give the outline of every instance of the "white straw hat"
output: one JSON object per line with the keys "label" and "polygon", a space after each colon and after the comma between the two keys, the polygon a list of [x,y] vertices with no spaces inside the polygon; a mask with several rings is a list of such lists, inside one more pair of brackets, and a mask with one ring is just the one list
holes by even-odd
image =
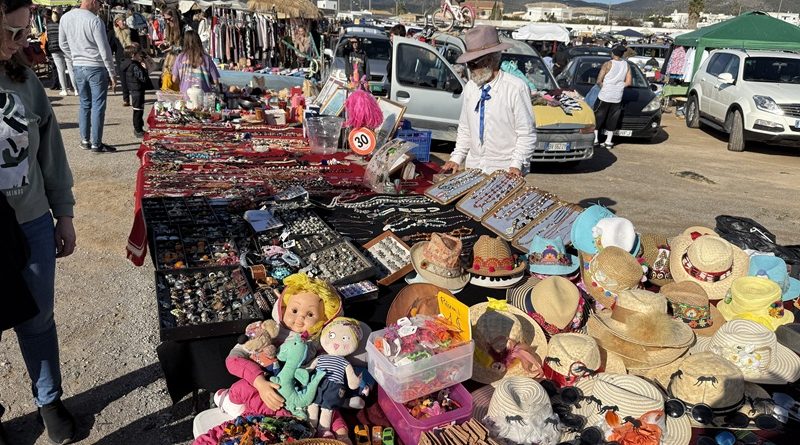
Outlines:
{"label": "white straw hat", "polygon": [[674,282],[694,281],[704,288],[710,300],[715,301],[723,298],[736,278],[748,275],[749,257],[745,252],[723,239],[715,235],[698,232],[680,235],[671,240],[670,269]]}
{"label": "white straw hat", "polygon": [[[548,345],[548,354],[544,361],[544,371],[546,377],[552,380],[568,379],[575,374],[571,371],[576,364],[582,364],[588,370],[594,372],[607,372],[621,374],[627,373],[624,363],[620,357],[599,347],[594,339],[586,334],[572,333],[561,333],[552,336]],[[554,373],[559,376],[551,375]]]}
{"label": "white straw hat", "polygon": [[[603,373],[592,379],[581,380],[576,386],[582,391],[584,397],[593,397],[599,401],[600,407],[591,401],[582,402],[580,408],[575,408],[574,412],[586,418],[586,426],[599,426],[606,432],[605,440],[615,440],[626,443],[614,436],[614,429],[608,423],[608,412],[601,412],[601,407],[617,407],[616,414],[620,421],[628,417],[639,420],[644,416],[652,420],[660,412],[659,423],[642,424],[640,428],[652,428],[656,426],[661,430],[661,445],[688,445],[691,439],[692,434],[689,420],[686,416],[676,419],[663,414],[665,399],[663,394],[657,387],[643,379],[632,375],[626,375]],[[630,434],[633,427],[629,424],[624,423],[616,429],[617,434],[622,434],[627,430]]]}
{"label": "white straw hat", "polygon": [[754,321],[738,319],[729,321],[724,325],[711,337],[698,337],[697,344],[689,353],[696,353],[709,351],[721,356],[735,364],[744,374],[746,381],[763,384],[778,384],[782,385],[800,380],[800,357],[789,349],[778,343],[774,332]]}
{"label": "white straw hat", "polygon": [[482,421],[487,427],[493,437],[510,441],[519,444],[555,445],[561,436],[558,417],[554,414],[548,394],[540,384],[531,378],[517,376],[503,378],[495,388],[489,404],[487,415]]}

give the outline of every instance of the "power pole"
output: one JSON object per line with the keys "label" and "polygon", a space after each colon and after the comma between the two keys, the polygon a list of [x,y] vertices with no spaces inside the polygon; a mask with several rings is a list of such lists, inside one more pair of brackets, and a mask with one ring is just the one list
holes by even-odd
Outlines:
{"label": "power pole", "polygon": [[610,33],[613,26],[611,15],[611,2],[612,1],[608,0],[608,19],[607,19],[609,27],[609,31]]}

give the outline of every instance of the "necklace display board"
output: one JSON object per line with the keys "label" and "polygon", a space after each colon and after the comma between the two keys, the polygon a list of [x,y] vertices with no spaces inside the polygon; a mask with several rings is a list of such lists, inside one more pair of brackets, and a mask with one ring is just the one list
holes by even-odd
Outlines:
{"label": "necklace display board", "polygon": [[477,221],[482,220],[486,213],[506,197],[517,189],[525,184],[524,178],[511,176],[502,171],[497,171],[484,180],[459,201],[456,208]]}
{"label": "necklace display board", "polygon": [[425,191],[425,195],[437,202],[441,204],[449,204],[469,192],[487,177],[479,169],[468,169],[450,176],[441,181],[436,183]]}
{"label": "necklace display board", "polygon": [[571,242],[570,235],[572,224],[578,216],[584,209],[576,204],[561,204],[553,207],[539,218],[528,224],[525,228],[521,230],[513,241],[512,246],[519,250],[528,253],[531,242],[537,235],[549,239],[554,239],[560,236],[565,246]]}
{"label": "necklace display board", "polygon": [[530,186],[526,186],[508,196],[486,213],[482,221],[485,226],[501,237],[509,241],[513,239],[517,233],[533,220],[539,217],[551,207],[557,204],[556,198],[551,194]]}

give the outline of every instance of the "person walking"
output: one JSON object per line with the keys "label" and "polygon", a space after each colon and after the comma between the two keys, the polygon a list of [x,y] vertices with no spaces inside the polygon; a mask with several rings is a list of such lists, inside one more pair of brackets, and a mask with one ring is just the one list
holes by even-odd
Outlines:
{"label": "person walking", "polygon": [[186,30],[183,43],[183,51],[176,59],[172,69],[172,76],[174,81],[180,85],[180,91],[183,95],[193,86],[198,86],[205,92],[213,92],[215,87],[219,81],[219,73],[212,59],[203,49],[201,41],[198,33],[192,30]]}
{"label": "person walking", "polygon": [[52,11],[51,22],[47,24],[47,49],[55,65],[57,72],[59,84],[61,88],[60,96],[68,96],[66,76],[68,75],[74,94],[78,95],[77,89],[75,82],[74,74],[71,63],[68,63],[59,45],[59,22],[62,15],[57,11]]}
{"label": "person walking", "polygon": [[[4,35],[0,45],[0,109],[3,115],[0,121],[0,139],[5,145],[0,163],[0,189],[15,212],[30,251],[30,256],[22,272],[23,278],[38,307],[39,313],[14,327],[29,377],[34,399],[49,439],[56,444],[70,444],[75,438],[75,421],[61,400],[63,394],[57,331],[54,318],[55,272],[57,259],[72,255],[77,244],[73,223],[73,179],[57,120],[46,92],[34,72],[22,63],[21,55],[25,48],[30,27],[32,0],[4,0],[2,4]],[[17,310],[16,302],[9,307],[12,313]],[[8,295],[5,280],[2,295]],[[13,249],[5,244],[3,249]]]}
{"label": "person walking", "polygon": [[123,15],[119,14],[114,19],[113,33],[109,33],[109,41],[110,47],[115,57],[116,70],[120,77],[119,82],[121,85],[123,100],[123,106],[126,107],[130,106],[130,97],[129,88],[125,76],[120,72],[121,66],[125,59],[125,49],[135,43],[140,44],[138,34],[133,32],[128,26]]}
{"label": "person walking", "polygon": [[599,145],[599,130],[605,129],[606,141],[601,145],[610,150],[614,146],[612,141],[614,132],[617,128],[622,108],[621,103],[625,87],[631,86],[632,80],[631,73],[627,61],[621,59],[627,50],[623,45],[612,48],[612,60],[605,62],[601,68],[598,76],[597,85],[601,88],[594,106],[596,125],[594,144]]}
{"label": "person walking", "polygon": [[121,77],[126,79],[126,82],[130,90],[131,104],[133,108],[133,114],[132,119],[134,130],[134,137],[139,138],[144,138],[144,119],[143,121],[146,90],[152,89],[153,87],[148,71],[147,56],[144,50],[138,44],[134,44],[125,48],[125,59],[122,64],[120,72]]}
{"label": "person walking", "polygon": [[106,27],[97,15],[102,5],[100,0],[82,0],[80,7],[67,12],[61,19],[59,31],[59,44],[66,57],[72,64],[80,99],[79,114],[79,126],[81,138],[81,148],[90,149],[95,153],[114,152],[115,148],[102,142],[104,122],[109,84],[115,90],[116,82],[113,55],[107,38]]}
{"label": "person walking", "polygon": [[513,176],[522,176],[528,168],[536,142],[536,134],[529,86],[522,80],[500,70],[501,53],[512,45],[500,42],[496,27],[479,24],[465,34],[466,51],[455,62],[467,65],[471,78],[464,88],[462,106],[454,151],[447,162],[442,166],[442,172],[456,172],[463,162],[467,168],[477,168],[488,174],[501,170]]}

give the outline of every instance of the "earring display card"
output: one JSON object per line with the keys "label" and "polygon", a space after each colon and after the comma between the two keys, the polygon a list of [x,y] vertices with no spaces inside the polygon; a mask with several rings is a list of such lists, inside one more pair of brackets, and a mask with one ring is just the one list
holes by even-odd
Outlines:
{"label": "earring display card", "polygon": [[456,208],[467,215],[478,221],[482,220],[486,213],[498,203],[524,185],[524,178],[511,176],[503,171],[497,171],[483,181],[458,202]]}
{"label": "earring display card", "polygon": [[484,218],[483,225],[505,239],[509,241],[528,224],[542,215],[553,206],[558,204],[557,198],[553,195],[533,187],[526,187],[507,197],[488,212]]}
{"label": "earring display card", "polygon": [[410,247],[400,239],[392,231],[386,231],[363,246],[366,250],[366,255],[378,268],[378,283],[387,286],[398,280],[413,270],[413,266],[411,260]]}
{"label": "earring display card", "polygon": [[341,285],[353,283],[373,277],[377,272],[375,266],[352,244],[348,241],[342,240],[336,244],[326,247],[303,258],[304,262],[309,265],[308,272],[317,277],[328,281],[334,285]]}
{"label": "earring display card", "polygon": [[468,169],[452,175],[428,188],[425,192],[426,196],[441,204],[449,204],[467,193],[487,177],[479,169]]}
{"label": "earring display card", "polygon": [[574,221],[583,210],[583,208],[575,204],[564,204],[560,206],[552,208],[549,212],[522,229],[512,243],[515,248],[526,253],[529,251],[530,244],[534,237],[538,235],[550,239],[561,238],[565,245],[571,243],[571,228]]}
{"label": "earring display card", "polygon": [[241,268],[237,267],[220,267],[207,269],[188,269],[183,271],[165,272],[156,272],[156,290],[158,302],[160,323],[160,336],[162,341],[191,339],[241,333],[250,322],[263,319],[264,315],[270,313],[271,308],[261,294],[253,292]]}

